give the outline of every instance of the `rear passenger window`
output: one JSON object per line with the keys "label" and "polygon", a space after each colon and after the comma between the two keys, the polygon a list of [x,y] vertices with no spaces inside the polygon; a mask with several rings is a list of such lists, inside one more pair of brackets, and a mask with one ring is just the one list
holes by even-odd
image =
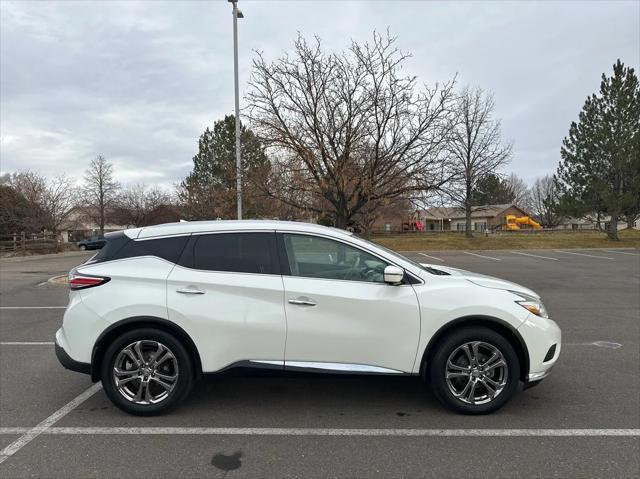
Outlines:
{"label": "rear passenger window", "polygon": [[279,274],[275,254],[275,233],[221,233],[208,235],[197,235],[192,237],[192,241],[187,248],[193,251],[185,251],[181,264],[201,270],[248,273],[269,274]]}

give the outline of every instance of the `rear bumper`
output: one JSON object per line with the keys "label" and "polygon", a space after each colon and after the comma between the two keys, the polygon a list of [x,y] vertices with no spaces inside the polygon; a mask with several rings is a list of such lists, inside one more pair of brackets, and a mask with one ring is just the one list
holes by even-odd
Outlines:
{"label": "rear bumper", "polygon": [[86,374],[91,374],[91,364],[77,361],[70,357],[64,348],[64,347],[59,344],[58,338],[58,334],[56,334],[55,347],[55,353],[58,360],[62,365],[65,368],[69,370]]}

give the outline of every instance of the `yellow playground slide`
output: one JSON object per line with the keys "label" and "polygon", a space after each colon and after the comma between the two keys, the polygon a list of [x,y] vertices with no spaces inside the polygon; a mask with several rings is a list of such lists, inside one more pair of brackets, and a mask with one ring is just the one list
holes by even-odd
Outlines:
{"label": "yellow playground slide", "polygon": [[527,225],[535,229],[540,229],[543,227],[534,220],[527,216],[519,217],[514,216],[516,215],[506,215],[506,229],[511,230],[517,230],[521,229],[521,225]]}

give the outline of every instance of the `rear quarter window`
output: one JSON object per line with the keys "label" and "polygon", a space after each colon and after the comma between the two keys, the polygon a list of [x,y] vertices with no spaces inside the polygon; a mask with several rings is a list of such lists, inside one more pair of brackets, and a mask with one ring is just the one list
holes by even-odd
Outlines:
{"label": "rear quarter window", "polygon": [[128,237],[122,232],[118,232],[105,235],[106,244],[97,254],[87,261],[87,264],[99,263],[113,260],[145,256],[154,256],[176,264],[190,236],[169,237],[146,240],[133,240]]}
{"label": "rear quarter window", "polygon": [[92,264],[111,260],[118,251],[131,240],[125,235],[123,231],[117,231],[119,232],[107,233],[104,238],[105,244],[94,256],[87,260],[85,264]]}
{"label": "rear quarter window", "polygon": [[131,240],[126,244],[116,253],[112,259],[120,259],[143,256],[154,256],[168,261],[173,263],[177,263],[190,236],[179,236],[177,237],[170,237],[145,240]]}

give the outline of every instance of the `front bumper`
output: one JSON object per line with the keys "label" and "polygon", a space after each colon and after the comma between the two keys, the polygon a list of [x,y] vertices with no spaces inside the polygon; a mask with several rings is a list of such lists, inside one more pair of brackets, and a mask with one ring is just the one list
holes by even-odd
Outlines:
{"label": "front bumper", "polygon": [[536,383],[547,377],[558,359],[561,351],[561,330],[553,320],[542,318],[531,314],[518,329],[518,331],[526,344],[529,354],[529,370],[526,376],[526,383],[531,384]]}
{"label": "front bumper", "polygon": [[69,355],[61,344],[59,344],[59,339],[60,331],[56,334],[55,343],[55,353],[58,360],[62,365],[64,367],[69,370],[86,374],[91,374],[91,364],[78,361],[75,360]]}
{"label": "front bumper", "polygon": [[535,382],[540,381],[545,378],[550,374],[551,369],[548,369],[542,372],[528,374],[527,378],[527,382]]}

